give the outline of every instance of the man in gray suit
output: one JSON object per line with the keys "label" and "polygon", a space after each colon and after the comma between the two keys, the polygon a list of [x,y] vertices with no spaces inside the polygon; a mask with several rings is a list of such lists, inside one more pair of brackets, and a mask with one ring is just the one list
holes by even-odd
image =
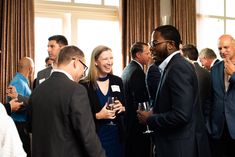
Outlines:
{"label": "man in gray suit", "polygon": [[54,61],[54,63],[53,65],[46,68],[38,72],[36,82],[36,87],[41,83],[47,79],[51,74],[52,71],[55,66],[56,68],[57,61],[57,57],[61,49],[67,45],[68,45],[68,42],[66,38],[62,35],[55,35],[48,38],[48,54],[50,59]]}
{"label": "man in gray suit", "polygon": [[58,59],[57,69],[54,70],[50,77],[33,91],[28,102],[32,105],[31,121],[32,127],[32,156],[35,157],[105,157],[105,153],[95,131],[95,126],[89,103],[88,95],[85,88],[77,82],[84,73],[86,67],[84,63],[84,54],[80,49],[74,46],[65,46],[60,52]]}

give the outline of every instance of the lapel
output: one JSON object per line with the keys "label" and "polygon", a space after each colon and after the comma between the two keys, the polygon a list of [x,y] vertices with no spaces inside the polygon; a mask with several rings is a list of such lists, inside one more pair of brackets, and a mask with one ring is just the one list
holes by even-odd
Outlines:
{"label": "lapel", "polygon": [[216,75],[220,77],[218,77],[219,81],[218,80],[219,84],[225,93],[225,82],[224,84],[225,80],[224,76],[225,78],[224,71],[224,62],[221,62],[220,66],[217,68],[219,68],[218,72],[220,72]]}
{"label": "lapel", "polygon": [[174,60],[179,57],[180,57],[180,54],[176,54],[176,55],[172,57],[172,58],[166,67],[162,73],[161,71],[161,76],[160,80],[156,94],[155,100],[154,104],[156,104],[158,97],[162,87],[165,82],[167,76],[170,68],[171,68],[172,63],[174,63]]}

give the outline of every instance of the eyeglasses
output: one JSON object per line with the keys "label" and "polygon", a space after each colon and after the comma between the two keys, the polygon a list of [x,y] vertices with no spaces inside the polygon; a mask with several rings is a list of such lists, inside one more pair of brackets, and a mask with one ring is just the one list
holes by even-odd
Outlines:
{"label": "eyeglasses", "polygon": [[84,71],[85,73],[88,68],[85,64],[86,63],[83,63],[79,58],[79,62],[84,66]]}
{"label": "eyeglasses", "polygon": [[160,44],[168,42],[175,42],[171,40],[166,40],[160,41],[154,40],[150,42],[149,41],[149,45],[153,47],[154,47]]}
{"label": "eyeglasses", "polygon": [[[78,59],[81,64],[83,65],[84,69],[84,74],[88,69],[88,68],[85,63],[84,63],[79,59]],[[76,60],[78,58],[72,58],[72,60]]]}

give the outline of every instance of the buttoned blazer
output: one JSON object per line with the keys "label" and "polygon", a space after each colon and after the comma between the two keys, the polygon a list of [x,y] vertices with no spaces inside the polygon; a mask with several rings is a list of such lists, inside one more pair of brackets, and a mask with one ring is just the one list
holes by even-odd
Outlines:
{"label": "buttoned blazer", "polygon": [[235,118],[235,73],[232,74],[229,80],[229,86],[227,91],[225,91],[224,78],[224,62],[222,61],[213,66],[211,70],[211,75],[212,91],[211,112],[210,118],[211,128],[211,133],[212,137],[216,138],[220,138],[222,134],[225,123],[226,121],[228,128],[229,132],[232,138],[235,139],[235,122],[234,124]]}
{"label": "buttoned blazer", "polygon": [[84,157],[104,157],[105,155],[104,150],[103,150],[98,137],[95,131],[95,126],[93,118],[91,112],[89,101],[86,89],[81,85],[71,80],[64,74],[60,72],[53,72],[51,76],[33,91],[30,97],[29,102],[32,106],[32,136],[33,140],[32,147],[32,156],[37,157]]}
{"label": "buttoned blazer", "polygon": [[201,111],[199,101],[199,97],[198,82],[194,66],[183,58],[180,54],[175,54],[172,58],[165,69],[159,89],[154,106],[153,113],[147,120],[147,124],[154,130],[156,149],[156,156],[161,157],[181,157],[198,156],[203,157],[210,156],[208,147],[208,143],[204,144],[203,142],[207,140],[206,129],[204,125]]}

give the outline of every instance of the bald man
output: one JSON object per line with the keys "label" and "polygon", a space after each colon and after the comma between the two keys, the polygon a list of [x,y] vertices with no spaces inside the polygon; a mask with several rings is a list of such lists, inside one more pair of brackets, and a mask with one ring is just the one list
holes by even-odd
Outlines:
{"label": "bald man", "polygon": [[[21,95],[25,97],[29,97],[31,93],[31,90],[29,86],[29,78],[33,75],[34,69],[34,63],[32,59],[28,57],[22,57],[24,58],[20,59],[18,67],[18,71],[11,81],[10,84],[10,86],[14,86],[16,88],[16,92]],[[30,147],[30,141],[29,134],[26,130],[26,121],[27,107],[23,107],[23,108],[15,112],[12,112],[11,115],[15,123],[19,134],[23,144],[24,149],[27,154],[27,157],[29,157],[31,156]]]}
{"label": "bald man", "polygon": [[213,140],[212,144],[213,157],[234,157],[235,155],[235,122],[235,89],[235,42],[234,38],[230,35],[222,35],[218,41],[218,49],[221,57],[224,60],[216,64],[215,64],[211,70],[212,99],[210,117],[206,118],[210,127],[209,128],[210,133]]}

